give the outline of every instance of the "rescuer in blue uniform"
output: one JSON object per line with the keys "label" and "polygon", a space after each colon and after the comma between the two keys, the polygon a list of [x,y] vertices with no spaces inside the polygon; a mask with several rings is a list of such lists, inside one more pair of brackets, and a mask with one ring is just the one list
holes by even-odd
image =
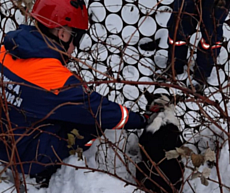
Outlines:
{"label": "rescuer in blue uniform", "polygon": [[88,28],[88,14],[84,1],[77,0],[37,0],[30,15],[36,20],[36,26],[20,25],[18,29],[10,32],[6,34],[1,50],[0,57],[1,77],[5,84],[1,91],[3,101],[0,148],[0,159],[6,163],[13,159],[17,166],[17,170],[23,173],[33,176],[49,178],[56,169],[56,165],[60,165],[60,161],[69,156],[69,151],[67,139],[67,134],[76,128],[82,138],[76,138],[74,148],[80,147],[84,150],[88,149],[95,138],[101,135],[103,130],[107,129],[136,128],[143,128],[145,125],[145,119],[140,115],[129,110],[123,106],[108,100],[104,97],[97,93],[89,90],[85,82],[79,77],[73,74],[65,67],[66,61],[80,41],[85,32]]}
{"label": "rescuer in blue uniform", "polygon": [[[188,61],[187,52],[188,52],[189,40],[192,34],[198,30],[196,28],[198,23],[200,25],[200,29],[202,36],[198,44],[197,51],[197,55],[193,79],[196,80],[194,84],[196,90],[202,89],[202,85],[206,83],[207,79],[210,75],[216,60],[217,56],[219,55],[222,44],[223,32],[223,24],[229,12],[230,0],[175,0],[173,6],[173,12],[168,22],[169,36],[168,42],[169,46],[168,61],[168,65],[172,65],[174,62],[174,67],[176,74],[180,74],[184,72],[184,65],[187,65]],[[174,56],[174,61],[172,60],[172,56]],[[174,46],[174,53],[172,52]]]}

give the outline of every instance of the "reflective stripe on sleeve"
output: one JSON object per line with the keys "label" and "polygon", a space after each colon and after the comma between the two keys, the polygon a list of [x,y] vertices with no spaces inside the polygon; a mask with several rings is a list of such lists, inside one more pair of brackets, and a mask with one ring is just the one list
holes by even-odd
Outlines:
{"label": "reflective stripe on sleeve", "polygon": [[[122,116],[120,122],[113,128],[111,129],[121,129],[127,122],[129,117],[128,110],[127,108],[122,106],[123,105],[119,105],[120,107]],[[93,139],[91,140],[87,143],[84,145],[88,147],[92,146],[93,142],[97,139]]]}
{"label": "reflective stripe on sleeve", "polygon": [[121,129],[127,122],[129,117],[127,108],[120,105],[120,107],[122,115],[120,122],[112,129]]}
{"label": "reflective stripe on sleeve", "polygon": [[88,147],[92,146],[93,142],[97,139],[93,139],[91,140],[87,143],[84,145]]}

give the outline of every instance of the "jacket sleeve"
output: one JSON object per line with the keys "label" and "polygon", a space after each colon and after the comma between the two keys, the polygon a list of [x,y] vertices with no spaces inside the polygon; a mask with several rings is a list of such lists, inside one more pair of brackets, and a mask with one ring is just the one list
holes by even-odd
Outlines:
{"label": "jacket sleeve", "polygon": [[114,102],[109,101],[107,98],[95,92],[86,92],[80,81],[73,76],[71,76],[68,80],[65,85],[70,88],[62,91],[57,95],[50,99],[49,103],[56,103],[55,112],[51,116],[52,120],[53,119],[61,120],[75,123],[81,125],[95,128],[95,125],[103,129],[120,129],[124,127],[126,129],[143,128],[145,125],[144,119],[137,113],[131,111],[127,108]]}

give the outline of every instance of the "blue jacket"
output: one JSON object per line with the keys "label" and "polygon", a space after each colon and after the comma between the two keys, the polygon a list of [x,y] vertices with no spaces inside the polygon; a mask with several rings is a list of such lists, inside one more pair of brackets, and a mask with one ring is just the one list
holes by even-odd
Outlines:
{"label": "blue jacket", "polygon": [[[3,89],[0,89],[3,98],[3,102],[8,104],[8,109],[4,108],[2,114],[3,126],[0,144],[0,159],[8,162],[12,149],[12,141],[15,140],[17,144],[18,157],[15,159],[23,163],[23,169],[25,173],[35,174],[44,170],[44,164],[50,163],[59,161],[56,155],[63,159],[69,156],[69,150],[67,140],[67,135],[71,130],[75,129],[79,130],[80,135],[84,136],[84,139],[76,139],[74,147],[80,146],[84,150],[88,148],[86,144],[97,136],[101,135],[101,130],[109,129],[132,128],[143,128],[145,124],[141,116],[116,103],[110,101],[96,92],[92,92],[87,89],[87,85],[78,77],[70,72],[64,65],[63,59],[59,52],[53,49],[49,48],[48,44],[55,46],[57,50],[63,50],[59,46],[43,38],[34,26],[21,25],[16,31],[8,32],[4,40],[4,44],[1,48],[0,60],[1,76],[5,84]],[[12,130],[15,138],[7,137]],[[30,161],[34,161],[32,165]],[[20,167],[17,168],[21,171]],[[42,163],[43,165],[37,163]]]}

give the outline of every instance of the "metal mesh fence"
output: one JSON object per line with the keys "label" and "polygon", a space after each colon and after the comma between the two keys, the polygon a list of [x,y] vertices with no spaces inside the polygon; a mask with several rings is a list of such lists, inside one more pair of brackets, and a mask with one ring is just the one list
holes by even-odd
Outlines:
{"label": "metal mesh fence", "polygon": [[[225,120],[219,108],[223,108],[226,113],[229,103],[229,45],[230,29],[227,18],[223,26],[224,32],[224,42],[220,54],[214,67],[210,78],[204,92],[206,98],[212,101],[206,102],[204,98],[195,97],[194,93],[185,93],[189,82],[189,76],[187,72],[177,77],[177,81],[173,83],[170,78],[166,77],[163,85],[159,80],[166,69],[168,46],[167,42],[168,36],[167,22],[173,10],[172,9],[173,0],[152,1],[144,0],[128,0],[124,1],[120,0],[109,0],[95,1],[89,0],[87,4],[90,18],[89,22],[90,28],[79,48],[75,50],[75,55],[81,62],[73,62],[69,64],[70,69],[81,75],[85,81],[91,82],[90,86],[95,90],[103,95],[107,96],[110,100],[115,101],[128,107],[135,111],[144,111],[146,107],[147,102],[143,94],[144,88],[151,92],[163,92],[184,95],[186,99],[178,103],[176,111],[186,138],[192,140],[199,127],[209,127],[214,120],[218,126],[226,127]],[[1,17],[0,35],[1,43],[3,40],[4,34],[11,30],[16,29],[18,25],[26,22],[30,24],[30,19],[23,13],[30,8],[30,4],[20,3],[20,1],[13,1],[1,0],[1,6],[0,19]],[[140,48],[140,45],[151,41],[156,39],[159,43],[154,50],[146,51]],[[196,57],[196,46],[195,47],[195,52],[190,52],[195,46],[191,46],[188,56],[191,60],[191,68]],[[190,45],[197,45],[195,40],[199,37],[199,33],[194,33],[190,39]],[[191,76],[194,71],[190,70]]]}

